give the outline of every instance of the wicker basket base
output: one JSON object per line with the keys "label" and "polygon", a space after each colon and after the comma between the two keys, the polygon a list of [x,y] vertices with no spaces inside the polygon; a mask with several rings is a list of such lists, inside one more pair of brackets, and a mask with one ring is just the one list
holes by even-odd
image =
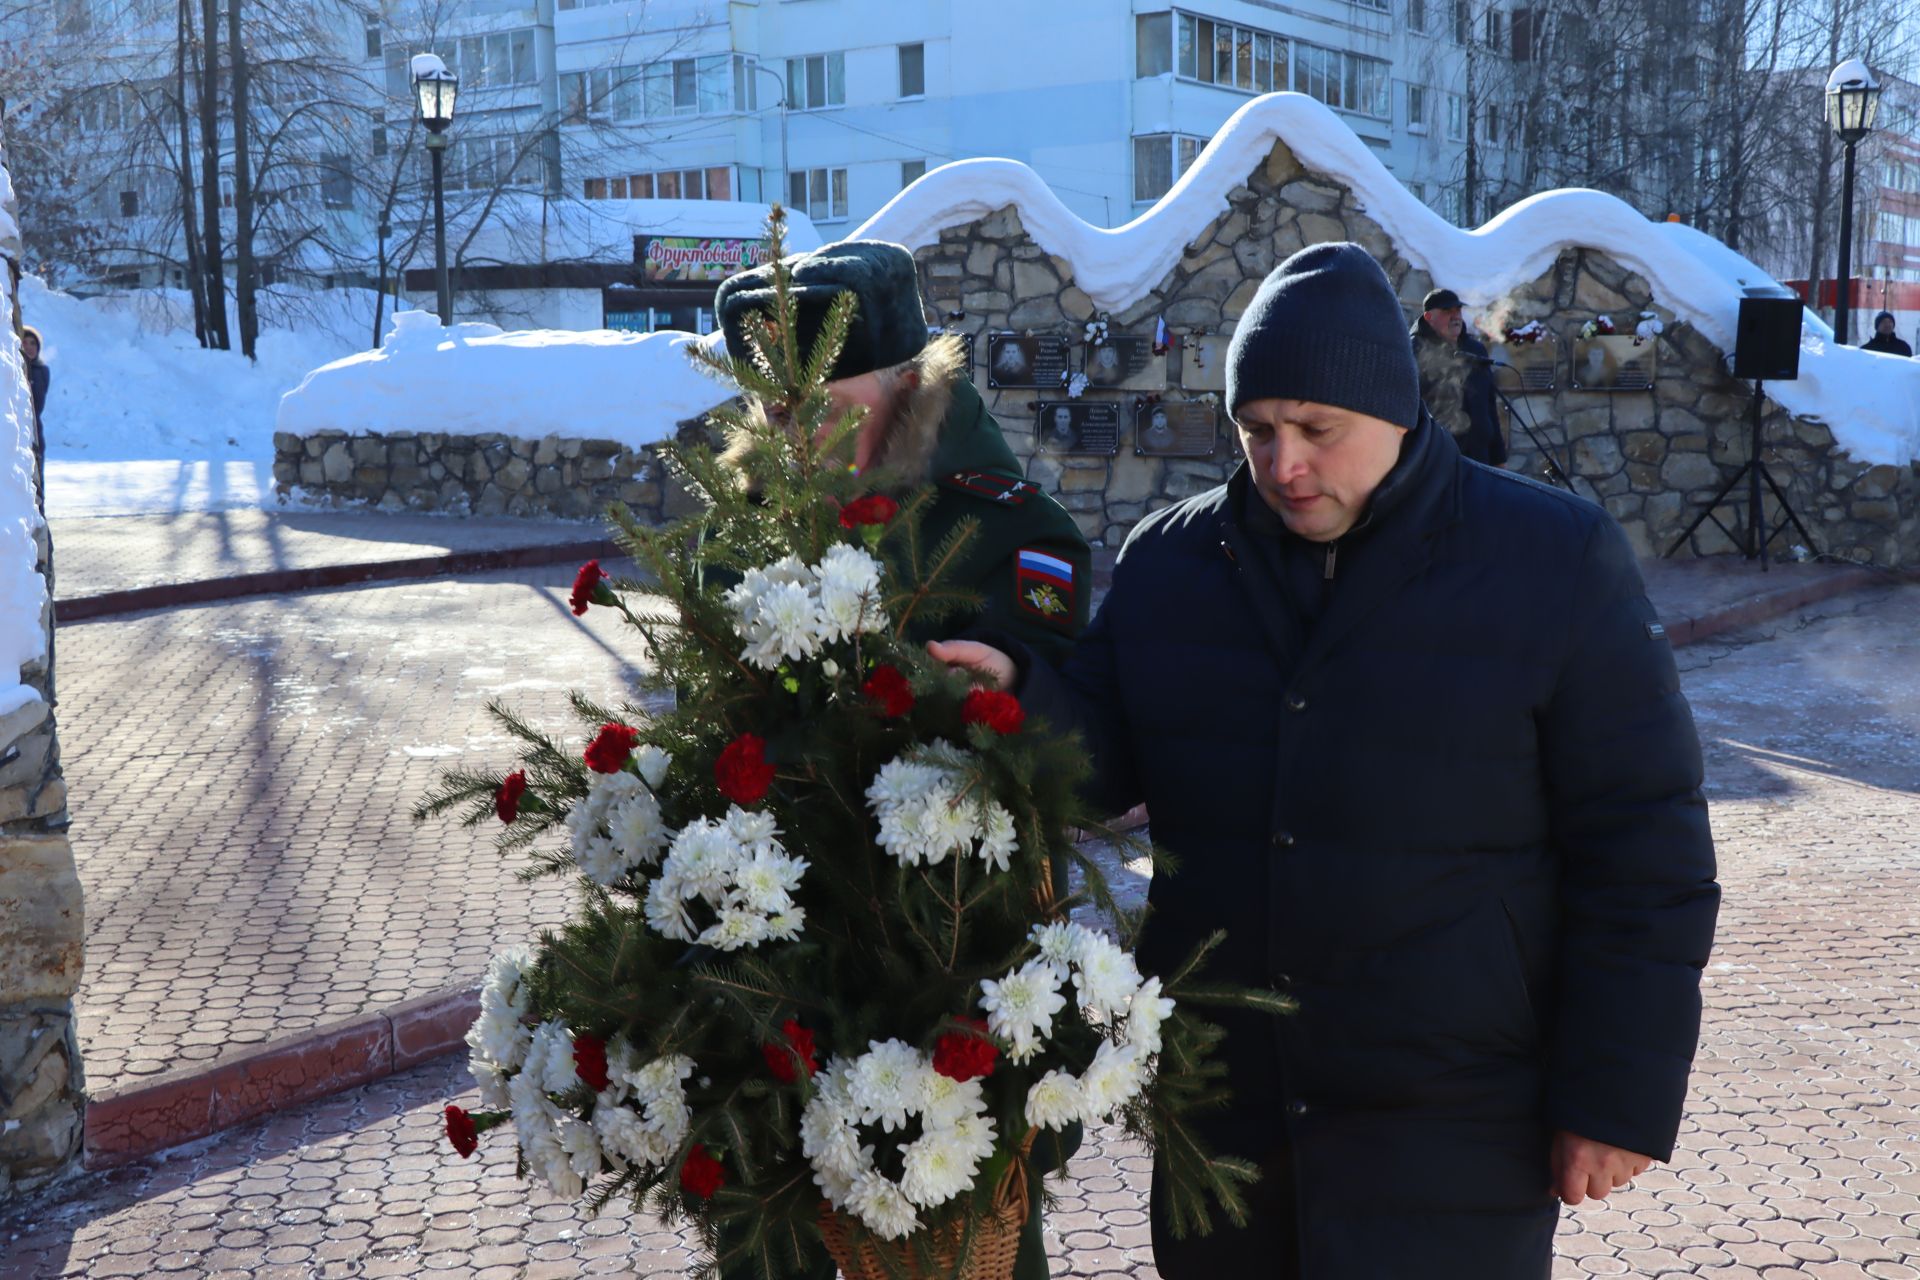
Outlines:
{"label": "wicker basket base", "polygon": [[976,1222],[963,1264],[958,1265],[966,1237],[966,1222],[956,1222],[923,1236],[935,1265],[931,1271],[920,1267],[913,1237],[896,1242],[880,1242],[867,1233],[857,1245],[853,1243],[857,1229],[853,1221],[823,1200],[819,1209],[819,1225],[826,1248],[846,1280],[1011,1280],[1028,1209],[1022,1178],[1021,1193],[997,1204],[992,1214]]}

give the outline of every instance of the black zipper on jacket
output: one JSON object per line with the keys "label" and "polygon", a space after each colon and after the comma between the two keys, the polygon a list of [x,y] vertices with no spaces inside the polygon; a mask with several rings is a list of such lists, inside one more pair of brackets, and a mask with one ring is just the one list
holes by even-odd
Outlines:
{"label": "black zipper on jacket", "polygon": [[1334,580],[1336,572],[1336,557],[1339,542],[1328,543],[1323,580],[1329,582]]}

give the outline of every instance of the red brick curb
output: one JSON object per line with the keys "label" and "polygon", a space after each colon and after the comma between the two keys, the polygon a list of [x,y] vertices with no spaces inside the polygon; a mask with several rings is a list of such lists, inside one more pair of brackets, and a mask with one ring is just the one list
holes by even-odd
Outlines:
{"label": "red brick curb", "polygon": [[[125,1164],[273,1112],[359,1086],[463,1047],[465,1032],[479,1013],[477,988],[450,989],[265,1044],[198,1070],[183,1070],[140,1083],[107,1090],[89,1100],[86,1122],[86,1166],[95,1169]],[[1667,621],[1670,642],[1677,648],[1758,623],[1859,588],[1912,577],[1866,569],[1847,569],[1816,580],[1760,591],[1696,617]],[[610,544],[574,544],[473,555],[552,553],[549,560],[525,559],[521,565],[610,553]],[[1141,807],[1115,822],[1119,830],[1135,830],[1148,820]]]}
{"label": "red brick curb", "polygon": [[624,554],[611,539],[590,540],[448,553],[443,555],[260,572],[213,579],[122,590],[55,601],[55,620],[58,625],[149,610],[212,602],[256,595],[278,594],[375,582],[411,579],[613,557]]}
{"label": "red brick curb", "polygon": [[372,1082],[459,1048],[479,1009],[477,988],[443,991],[249,1049],[203,1069],[172,1072],[152,1080],[106,1090],[89,1098],[86,1119],[85,1164],[90,1170],[117,1166],[298,1104]]}

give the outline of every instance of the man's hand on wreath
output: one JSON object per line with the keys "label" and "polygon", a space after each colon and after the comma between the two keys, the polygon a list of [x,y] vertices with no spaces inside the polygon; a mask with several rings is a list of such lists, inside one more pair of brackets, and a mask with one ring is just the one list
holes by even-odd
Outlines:
{"label": "man's hand on wreath", "polygon": [[1587,1198],[1603,1200],[1614,1190],[1627,1186],[1632,1178],[1646,1171],[1655,1161],[1650,1157],[1564,1131],[1554,1134],[1550,1155],[1551,1191],[1569,1207],[1580,1205]]}
{"label": "man's hand on wreath", "polygon": [[967,673],[977,686],[998,690],[1010,690],[1017,680],[1017,668],[1009,656],[995,647],[972,641],[953,640],[942,642],[928,642],[926,647],[929,656],[955,670]]}

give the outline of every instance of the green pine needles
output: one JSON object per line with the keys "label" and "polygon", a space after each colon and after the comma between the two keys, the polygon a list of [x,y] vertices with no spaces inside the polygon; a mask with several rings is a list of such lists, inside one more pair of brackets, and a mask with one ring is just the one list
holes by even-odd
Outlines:
{"label": "green pine needles", "polygon": [[[1108,830],[1075,794],[1088,769],[1080,745],[1027,718],[1013,695],[972,689],[906,637],[978,602],[955,572],[976,529],[966,522],[930,546],[919,532],[931,493],[874,494],[849,465],[862,411],[837,412],[826,381],[854,318],[850,294],[833,300],[810,350],[800,350],[799,300],[781,264],[771,310],[748,318],[749,358],[698,357],[744,393],[713,418],[727,445],[673,444],[663,457],[700,509],[665,527],[644,527],[616,506],[617,537],[644,577],[610,582],[590,563],[575,583],[575,611],[614,615],[632,632],[671,711],[573,701],[589,741],[581,751],[496,704],[489,710],[522,747],[511,773],[448,772],[415,814],[458,813],[467,825],[502,822],[501,851],[529,855],[528,874],[577,877],[582,904],[567,927],[494,958],[468,1045],[483,1109],[448,1108],[449,1137],[466,1154],[487,1130],[512,1122],[523,1172],[598,1208],[616,1200],[697,1225],[711,1255],[699,1273],[772,1278],[819,1272],[828,1255],[869,1244],[885,1274],[949,1275],[1028,1201],[1028,1180],[1063,1161],[1084,1124],[1115,1122],[1155,1149],[1177,1231],[1208,1231],[1212,1209],[1240,1223],[1251,1167],[1212,1155],[1189,1122],[1227,1097],[1206,1004],[1284,1011],[1282,996],[1210,987],[1197,977],[1213,939],[1178,973],[1148,978],[1108,936],[1069,922],[1075,907],[1098,907],[1130,943],[1135,926],[1076,837]],[[784,225],[776,208],[770,236],[780,263]]]}

